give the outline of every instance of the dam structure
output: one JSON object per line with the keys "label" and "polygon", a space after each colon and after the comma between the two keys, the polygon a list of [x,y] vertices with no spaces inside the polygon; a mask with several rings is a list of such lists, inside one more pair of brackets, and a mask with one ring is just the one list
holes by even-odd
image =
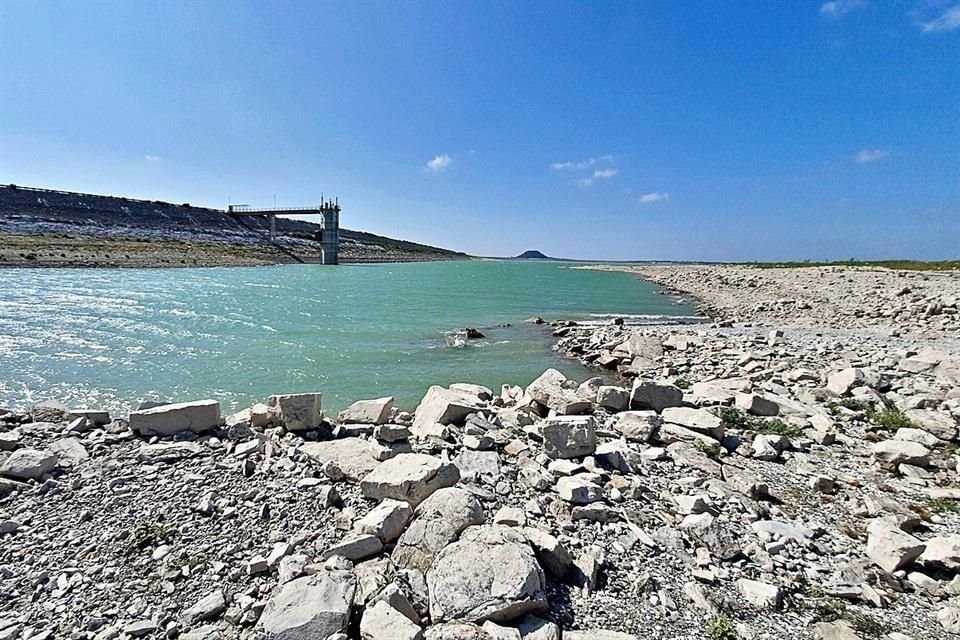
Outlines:
{"label": "dam structure", "polygon": [[319,215],[319,228],[314,235],[314,240],[320,244],[321,256],[320,264],[329,265],[335,265],[339,263],[340,226],[339,219],[341,208],[337,198],[333,200],[322,200],[320,205],[315,207],[271,208],[254,208],[247,205],[229,205],[226,213],[231,216],[239,217],[254,216],[267,219],[269,223],[269,231],[271,242],[276,237],[276,220],[277,216],[285,217],[311,215]]}

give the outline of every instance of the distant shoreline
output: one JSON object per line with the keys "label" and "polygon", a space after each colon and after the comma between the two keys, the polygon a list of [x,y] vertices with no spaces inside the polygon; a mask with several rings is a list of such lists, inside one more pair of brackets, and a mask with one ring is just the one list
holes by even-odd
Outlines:
{"label": "distant shoreline", "polygon": [[[116,238],[76,236],[61,234],[0,234],[0,268],[179,268],[268,266],[284,264],[319,264],[318,260],[296,256],[280,247],[253,246],[237,244],[172,240],[152,240],[120,237]],[[341,254],[340,264],[360,264],[468,260],[472,257],[426,252],[418,253],[387,249],[379,251],[371,249],[363,250],[347,247]]]}

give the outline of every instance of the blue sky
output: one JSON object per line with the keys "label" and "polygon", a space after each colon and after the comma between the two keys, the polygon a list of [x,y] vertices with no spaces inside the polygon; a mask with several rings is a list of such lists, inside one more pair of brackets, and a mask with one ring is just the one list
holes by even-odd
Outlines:
{"label": "blue sky", "polygon": [[960,3],[956,0],[835,0],[831,2],[738,1],[550,2],[34,2],[0,1],[0,182],[135,196],[221,207],[232,203],[303,205],[318,202],[321,192],[341,197],[344,226],[486,255],[510,255],[528,249],[580,259],[727,259],[960,258]]}

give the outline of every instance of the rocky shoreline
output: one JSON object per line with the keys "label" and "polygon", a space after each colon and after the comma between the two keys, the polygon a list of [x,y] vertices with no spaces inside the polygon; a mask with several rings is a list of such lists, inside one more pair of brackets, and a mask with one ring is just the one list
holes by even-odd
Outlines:
{"label": "rocky shoreline", "polygon": [[[366,640],[574,640],[795,638],[916,640],[960,634],[960,419],[960,350],[955,336],[957,275],[930,282],[895,272],[869,275],[876,306],[864,292],[864,314],[846,313],[850,291],[837,285],[767,307],[763,292],[786,284],[746,284],[752,275],[722,267],[665,267],[646,277],[710,304],[715,323],[695,326],[586,326],[554,321],[558,350],[618,375],[619,382],[573,381],[550,369],[525,388],[506,386],[497,392],[471,383],[429,388],[414,413],[399,411],[390,397],[357,402],[335,417],[322,415],[322,394],[278,395],[224,418],[215,399],[141,408],[121,418],[46,402],[27,412],[0,411],[0,640],[63,638],[362,638]],[[816,272],[782,276],[818,281]],[[863,275],[845,274],[857,289]]]}

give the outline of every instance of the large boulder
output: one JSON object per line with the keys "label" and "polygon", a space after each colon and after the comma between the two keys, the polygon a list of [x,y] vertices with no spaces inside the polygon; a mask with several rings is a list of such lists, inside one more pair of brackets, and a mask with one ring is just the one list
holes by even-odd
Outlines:
{"label": "large boulder", "polygon": [[388,422],[394,405],[394,397],[384,397],[376,399],[356,401],[338,414],[338,423],[354,423],[380,425]]}
{"label": "large boulder", "polygon": [[598,501],[603,499],[603,488],[581,475],[560,478],[557,483],[556,488],[561,499],[573,504],[583,505]]}
{"label": "large boulder", "polygon": [[356,590],[356,581],[351,571],[339,570],[326,571],[322,570],[310,576],[296,579],[281,585],[268,600],[256,628],[257,635],[265,635],[273,640],[305,640],[309,638],[327,638],[333,634],[346,631]]}
{"label": "large boulder", "polygon": [[925,548],[918,560],[937,568],[942,568],[952,572],[960,572],[960,533],[948,536],[937,536],[927,540]]}
{"label": "large boulder", "polygon": [[144,436],[165,435],[171,435],[183,431],[189,431],[200,433],[218,427],[220,423],[220,410],[219,403],[214,400],[203,400],[197,401],[162,405],[152,408],[129,412],[129,427]]}
{"label": "large boulder", "polygon": [[867,556],[886,572],[892,573],[909,565],[915,560],[921,556],[925,549],[925,544],[913,536],[895,527],[889,523],[883,520],[872,523],[868,530],[868,537],[866,549]]}
{"label": "large boulder", "polygon": [[460,473],[455,465],[430,455],[410,453],[398,455],[391,459],[381,463],[361,481],[361,489],[365,497],[375,500],[390,498],[404,501],[416,506],[438,489],[455,485],[460,480]]}
{"label": "large boulder", "polygon": [[468,393],[448,389],[435,385],[429,388],[415,411],[415,418],[411,428],[414,434],[423,437],[434,433],[435,425],[462,425],[469,415],[476,412],[480,407],[477,397]]}
{"label": "large boulder", "polygon": [[455,487],[451,487],[438,490],[416,507],[414,520],[401,535],[392,554],[393,563],[400,567],[416,569],[424,573],[428,571],[436,554],[456,539],[463,530],[470,526],[482,524],[484,520],[484,510],[477,498],[465,490]]}
{"label": "large boulder", "polygon": [[309,442],[302,445],[301,450],[310,458],[321,465],[332,465],[341,471],[346,479],[354,482],[358,482],[376,469],[380,462],[373,457],[369,441],[361,438],[353,437],[336,440],[317,442]]}
{"label": "large boulder", "polygon": [[17,480],[40,480],[43,476],[56,468],[58,461],[57,455],[49,451],[24,448],[15,451],[0,464],[0,475]]}
{"label": "large boulder", "polygon": [[616,415],[611,426],[617,432],[623,436],[629,441],[646,443],[653,439],[662,423],[661,417],[651,410],[644,411],[625,411]]}
{"label": "large boulder", "polygon": [[414,512],[408,503],[401,501],[386,499],[359,520],[354,523],[354,530],[361,534],[368,534],[376,536],[382,543],[389,543],[395,540],[400,536],[411,519]]}
{"label": "large boulder", "polygon": [[382,599],[365,609],[360,625],[361,640],[421,640],[423,636],[422,629],[409,618]]}
{"label": "large boulder", "polygon": [[683,391],[672,384],[662,384],[637,379],[634,383],[631,395],[630,407],[636,409],[650,409],[659,413],[669,407],[680,407],[683,403]]}
{"label": "large boulder", "polygon": [[944,441],[951,441],[956,439],[958,431],[957,421],[952,416],[946,412],[928,409],[911,409],[904,412],[905,416],[918,428],[927,432]]}
{"label": "large boulder", "polygon": [[776,402],[758,394],[738,393],[735,398],[735,403],[736,407],[752,415],[761,416],[777,416],[780,411],[780,407]]}
{"label": "large boulder", "polygon": [[321,423],[322,393],[317,392],[311,393],[287,394],[270,396],[267,403],[269,407],[274,408],[285,428],[290,431],[304,431],[316,429]]}
{"label": "large boulder", "polygon": [[906,464],[918,466],[928,466],[930,450],[918,443],[900,440],[886,440],[873,444],[872,449],[873,458],[882,466],[894,469],[901,464]]}
{"label": "large boulder", "polygon": [[616,350],[625,352],[632,357],[640,357],[652,362],[658,361],[663,356],[663,346],[659,337],[653,336],[646,336],[635,333],[622,343],[617,346]]}
{"label": "large boulder", "polygon": [[714,439],[719,441],[723,439],[724,433],[723,421],[718,417],[706,409],[697,409],[682,407],[669,407],[662,410],[661,417],[664,422],[678,425],[699,433],[709,436]]}
{"label": "large boulder", "polygon": [[560,459],[576,458],[591,455],[596,447],[596,438],[594,422],[592,416],[559,416],[546,419],[541,426],[541,434],[543,438],[544,453],[551,458]]}
{"label": "large boulder", "polygon": [[569,388],[573,385],[562,373],[554,369],[548,369],[536,379],[527,386],[526,393],[535,401],[560,415],[573,415],[589,412],[593,404],[588,400],[578,396],[574,388]]}
{"label": "large boulder", "polygon": [[827,389],[838,396],[846,395],[852,388],[862,385],[866,378],[864,371],[858,368],[850,368],[834,372],[829,375],[827,381]]}
{"label": "large boulder", "polygon": [[461,535],[460,540],[449,545],[437,555],[427,575],[431,617],[434,622],[461,620],[479,623],[488,620],[499,622],[509,621],[528,613],[538,613],[548,610],[544,575],[529,545],[521,534],[509,527],[497,526],[477,526],[466,529]]}
{"label": "large boulder", "polygon": [[630,400],[630,391],[620,386],[605,385],[599,387],[595,395],[595,401],[597,405],[613,412],[617,412],[622,411],[628,408]]}

